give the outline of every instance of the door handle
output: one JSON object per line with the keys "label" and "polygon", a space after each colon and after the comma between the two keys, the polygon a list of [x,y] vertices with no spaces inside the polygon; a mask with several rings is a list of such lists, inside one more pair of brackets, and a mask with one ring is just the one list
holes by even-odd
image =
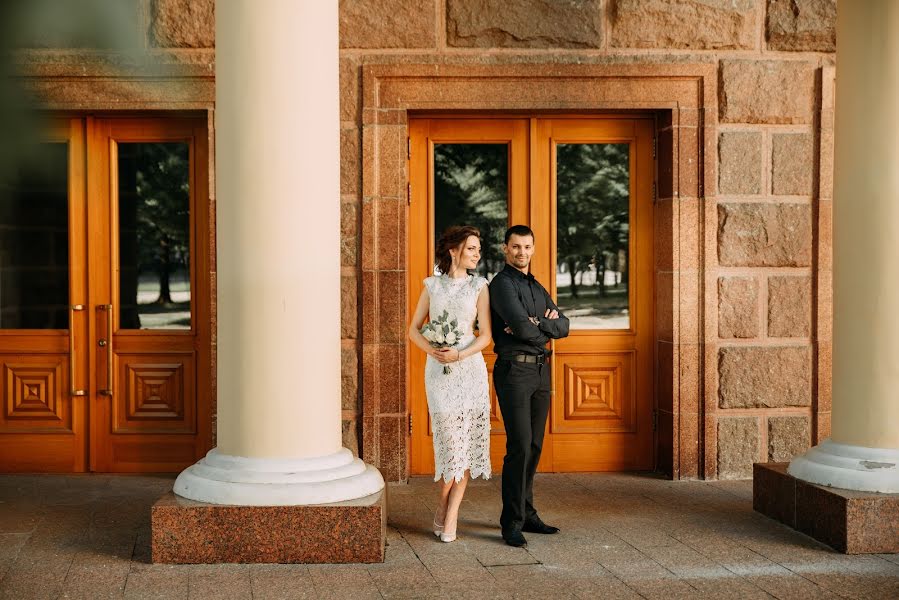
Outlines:
{"label": "door handle", "polygon": [[75,347],[74,320],[75,312],[83,311],[85,307],[83,304],[70,305],[69,322],[69,387],[71,396],[85,396],[87,392],[83,389],[76,389],[76,354]]}
{"label": "door handle", "polygon": [[102,304],[97,306],[98,310],[106,312],[107,321],[106,334],[106,338],[98,341],[98,345],[106,348],[107,358],[107,367],[106,388],[98,390],[99,395],[113,396],[113,346],[112,342],[113,336],[113,304]]}

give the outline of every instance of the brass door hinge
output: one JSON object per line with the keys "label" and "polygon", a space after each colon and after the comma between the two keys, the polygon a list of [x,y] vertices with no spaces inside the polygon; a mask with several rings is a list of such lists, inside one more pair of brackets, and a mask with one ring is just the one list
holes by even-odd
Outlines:
{"label": "brass door hinge", "polygon": [[658,411],[655,409],[653,409],[652,414],[652,430],[656,432],[658,425]]}
{"label": "brass door hinge", "polygon": [[412,414],[410,413],[407,415],[408,419],[408,432],[411,437],[412,434]]}
{"label": "brass door hinge", "polygon": [[657,138],[653,137],[653,142],[652,155],[653,159],[656,159],[657,155]]}
{"label": "brass door hinge", "polygon": [[411,182],[407,182],[407,205],[411,205],[412,186]]}

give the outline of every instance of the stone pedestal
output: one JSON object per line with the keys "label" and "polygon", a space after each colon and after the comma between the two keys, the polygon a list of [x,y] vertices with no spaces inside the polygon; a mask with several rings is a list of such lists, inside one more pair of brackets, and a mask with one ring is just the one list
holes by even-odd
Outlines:
{"label": "stone pedestal", "polygon": [[379,492],[363,498],[329,504],[289,506],[246,506],[211,504],[188,500],[169,492],[152,506],[152,559],[154,563],[374,563],[383,561],[386,535],[386,488]]}
{"label": "stone pedestal", "polygon": [[828,545],[841,552],[850,554],[899,552],[899,494],[854,491],[813,484],[794,477],[787,472],[788,463],[756,463],[753,469],[753,509],[759,512]]}

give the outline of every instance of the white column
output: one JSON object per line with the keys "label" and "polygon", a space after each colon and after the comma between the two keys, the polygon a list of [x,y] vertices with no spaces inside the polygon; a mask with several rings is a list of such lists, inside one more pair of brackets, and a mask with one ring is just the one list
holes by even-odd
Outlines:
{"label": "white column", "polygon": [[788,471],[800,479],[847,489],[899,493],[899,110],[899,2],[891,0],[838,3],[835,146],[834,233],[834,331],[832,437],[792,462]]}
{"label": "white column", "polygon": [[218,282],[218,447],[179,476],[174,491],[184,497],[217,504],[286,505],[328,503],[367,496],[384,488],[380,473],[353,456],[341,443],[340,335],[339,88],[338,0],[297,1],[293,0],[225,0],[216,6],[216,95],[215,134]]}

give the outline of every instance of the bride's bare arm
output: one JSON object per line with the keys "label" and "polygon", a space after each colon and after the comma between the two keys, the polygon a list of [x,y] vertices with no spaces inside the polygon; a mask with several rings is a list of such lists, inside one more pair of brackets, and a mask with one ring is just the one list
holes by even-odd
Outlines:
{"label": "bride's bare arm", "polygon": [[428,316],[429,310],[429,295],[427,289],[423,288],[417,305],[408,329],[408,335],[410,340],[424,352],[443,362],[444,358],[442,352],[431,346],[421,333],[420,330]]}
{"label": "bride's bare arm", "polygon": [[490,313],[490,306],[488,286],[484,285],[478,296],[477,302],[478,322],[479,335],[473,343],[459,353],[459,360],[463,360],[468,357],[480,352],[489,345],[492,340]]}

